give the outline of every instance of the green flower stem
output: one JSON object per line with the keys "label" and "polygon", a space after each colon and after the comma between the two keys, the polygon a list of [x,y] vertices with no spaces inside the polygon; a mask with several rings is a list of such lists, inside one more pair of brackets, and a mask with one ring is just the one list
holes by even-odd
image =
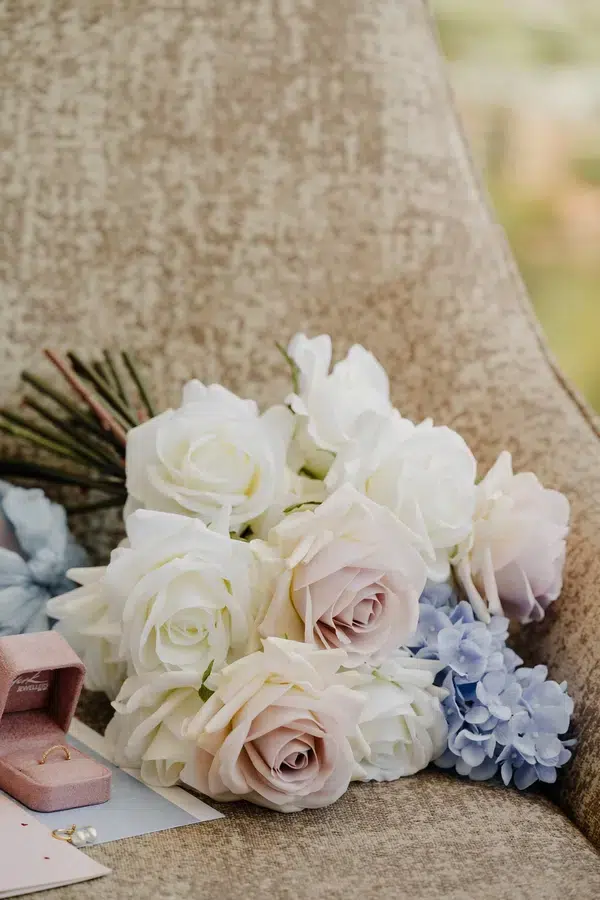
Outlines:
{"label": "green flower stem", "polygon": [[125,460],[125,447],[119,442],[111,431],[106,431],[98,421],[95,415],[87,409],[82,409],[80,418],[72,418],[68,424],[78,429],[78,435],[83,428],[93,437],[108,445],[111,450],[115,450],[119,457]]}
{"label": "green flower stem", "polygon": [[[118,390],[111,373],[103,361],[93,361],[87,365],[106,383],[106,385],[118,394]],[[130,408],[130,412],[134,413],[134,411]],[[80,371],[78,374],[82,374]]]}
{"label": "green flower stem", "polygon": [[21,376],[22,380],[33,387],[41,393],[49,397],[71,414],[71,415],[87,424],[91,421],[87,414],[82,412],[78,406],[66,395],[55,389],[43,379],[31,373],[24,371]]}
{"label": "green flower stem", "polygon": [[121,399],[130,412],[135,413],[131,400],[126,389],[125,384],[119,373],[116,363],[112,355],[108,349],[104,349],[103,353],[106,366],[106,370],[110,373],[113,382]]}
{"label": "green flower stem", "polygon": [[97,420],[91,413],[85,412],[82,419],[72,419],[66,423],[76,431],[77,437],[84,431],[94,439],[102,442],[106,447],[107,451],[114,451],[120,459],[124,462],[125,454],[125,447],[116,439],[112,433],[104,430],[99,424]]}
{"label": "green flower stem", "polygon": [[[103,361],[93,361],[88,364],[109,387],[116,391],[116,386],[110,372]],[[73,353],[69,352],[67,355],[71,358]],[[74,364],[74,367],[77,371],[77,368]],[[78,374],[82,374],[80,371]]]}
{"label": "green flower stem", "polygon": [[25,396],[22,401],[23,405],[34,410],[37,414],[51,423],[58,430],[68,436],[62,440],[67,442],[76,449],[85,449],[86,453],[93,457],[105,467],[109,467],[117,472],[124,469],[124,460],[118,456],[111,447],[102,446],[99,441],[90,434],[79,432],[74,432],[73,423],[55,415],[44,406],[32,398]]}
{"label": "green flower stem", "polygon": [[88,489],[95,489],[102,492],[117,494],[121,497],[124,493],[124,479],[119,480],[97,479],[88,477],[53,467],[26,461],[14,459],[1,459],[0,464],[0,476],[5,476],[26,479],[40,480],[57,484],[70,485]]}
{"label": "green flower stem", "polygon": [[75,372],[88,380],[94,386],[98,393],[110,406],[112,411],[120,415],[121,417],[129,426],[134,427],[139,423],[130,410],[129,411],[107,381],[100,377],[98,373],[92,368],[86,364],[74,352],[69,352],[67,356],[72,365]]}
{"label": "green flower stem", "polygon": [[314,480],[323,481],[323,478],[309,468],[305,465],[299,469],[299,474],[307,477]]}
{"label": "green flower stem", "polygon": [[47,357],[55,366],[74,390],[89,407],[105,430],[110,431],[125,448],[127,439],[125,431],[114,417],[93,395],[72,369],[53,351],[46,348],[45,353]]}
{"label": "green flower stem", "polygon": [[292,359],[287,350],[283,345],[278,342],[275,342],[275,346],[279,351],[290,368],[290,372],[292,380],[293,389],[294,393],[298,393],[300,384],[300,369],[296,362]]}
{"label": "green flower stem", "polygon": [[98,374],[102,378],[106,381],[108,380],[108,376],[106,370],[105,370],[102,362],[98,361],[93,361],[91,364],[94,369]]}
{"label": "green flower stem", "polygon": [[115,439],[111,432],[106,431],[99,423],[95,416],[83,410],[67,395],[56,389],[45,380],[31,373],[24,371],[21,376],[22,380],[44,395],[51,399],[69,413],[73,419],[73,424],[77,423],[87,430],[91,430],[108,442],[122,450],[124,446]]}
{"label": "green flower stem", "polygon": [[75,452],[65,445],[54,441],[47,438],[33,430],[24,427],[6,419],[0,421],[0,431],[1,431],[13,437],[26,440],[51,453],[81,464],[82,460]]}
{"label": "green flower stem", "polygon": [[156,411],[147,391],[144,383],[133,358],[127,351],[122,351],[121,355],[124,363],[131,377],[135,384],[141,399],[145,407],[149,417],[152,418],[156,415]]}
{"label": "green flower stem", "polygon": [[64,451],[59,455],[66,455],[81,460],[84,464],[93,466],[103,471],[106,467],[106,461],[94,454],[89,452],[84,446],[75,442],[52,429],[48,429],[13,412],[0,409],[0,416],[10,425],[17,426],[22,432],[21,436],[35,443],[39,443],[38,437],[50,443],[46,449],[50,449],[50,445],[55,448],[51,452]]}
{"label": "green flower stem", "polygon": [[120,507],[124,505],[127,495],[122,495],[109,498],[86,504],[67,506],[65,511],[70,515],[76,515],[90,513],[107,509]]}
{"label": "green flower stem", "polygon": [[284,516],[290,513],[304,508],[310,506],[316,506],[321,505],[321,501],[305,501],[289,506],[283,510]]}

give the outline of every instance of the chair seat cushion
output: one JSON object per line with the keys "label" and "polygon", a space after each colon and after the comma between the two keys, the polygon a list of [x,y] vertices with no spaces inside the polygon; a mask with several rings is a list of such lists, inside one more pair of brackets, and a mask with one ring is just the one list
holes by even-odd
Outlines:
{"label": "chair seat cushion", "polygon": [[[272,900],[389,900],[480,900],[567,900],[600,898],[600,857],[574,825],[543,796],[485,784],[470,783],[433,770],[389,784],[355,784],[340,801],[327,809],[286,815],[263,810],[245,803],[218,805],[227,818],[96,847],[89,851],[98,861],[114,869],[112,876],[86,885],[86,900],[101,898],[159,897],[165,900],[246,900],[263,897]],[[53,893],[54,900],[74,900],[79,890],[78,886]]]}

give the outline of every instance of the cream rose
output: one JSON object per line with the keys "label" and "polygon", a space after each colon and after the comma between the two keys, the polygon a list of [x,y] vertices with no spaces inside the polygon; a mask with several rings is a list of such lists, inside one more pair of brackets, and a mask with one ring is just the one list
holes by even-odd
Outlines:
{"label": "cream rose", "polygon": [[318,475],[324,475],[336,453],[353,437],[358,419],[366,410],[374,410],[385,415],[392,411],[389,395],[389,382],[385,370],[372,354],[360,345],[352,346],[344,359],[335,364],[331,372],[332,347],[330,335],[323,334],[311,339],[300,333],[292,338],[287,352],[297,367],[298,389],[286,399],[297,418],[291,457],[297,466],[305,465]]}
{"label": "cream rose", "polygon": [[435,675],[444,667],[439,661],[416,658],[406,651],[398,650],[376,669],[367,669],[358,689],[367,697],[359,722],[362,740],[355,743],[356,766],[355,780],[388,781],[414,774],[424,768],[446,749],[447,727],[445,716],[440,701],[448,694],[445,690],[434,686]]}
{"label": "cream rose", "polygon": [[106,586],[112,595],[123,598],[122,631],[119,655],[130,663],[138,674],[163,669],[170,670],[185,669],[203,671],[211,662],[215,672],[245,651],[253,621],[251,578],[254,561],[252,552],[246,543],[212,531],[199,520],[173,514],[139,510],[128,517],[126,525],[130,546],[114,553],[105,575]]}
{"label": "cream rose", "polygon": [[570,513],[569,501],[561,492],[544,488],[533,473],[513,474],[511,453],[504,451],[477,487],[475,521],[472,535],[458,550],[455,560],[456,573],[478,617],[486,622],[491,615],[504,615],[524,623],[543,620],[547,606],[558,598],[561,591]]}
{"label": "cream rose", "polygon": [[414,546],[415,536],[385,508],[369,500],[349,485],[344,485],[316,509],[291,513],[270,533],[269,544],[277,549],[284,563],[259,624],[259,633],[264,636],[279,636],[314,644],[324,649],[341,648],[347,652],[350,666],[358,665],[366,660],[380,659],[403,643],[416,627],[418,619],[418,601],[426,581],[425,565]]}
{"label": "cream rose", "polygon": [[472,525],[475,497],[476,462],[469,448],[458,433],[446,427],[434,426],[430,419],[417,425],[396,413],[386,417],[367,412],[361,419],[354,438],[338,455],[326,478],[327,487],[332,490],[347,482],[352,484],[372,500],[390,509],[398,519],[419,536],[421,553],[428,569],[428,576],[434,581],[445,581],[450,573],[449,558],[455,547],[469,535]]}
{"label": "cream rose", "polygon": [[293,426],[293,415],[283,407],[272,407],[260,417],[255,402],[241,399],[220,385],[205,386],[198,381],[191,381],[184,387],[182,406],[176,410],[169,410],[129,431],[127,445],[127,488],[134,504],[151,509],[196,516],[210,524],[224,508],[229,511],[232,528],[240,528],[265,511],[275,500],[283,484],[286,453]]}
{"label": "cream rose", "polygon": [[132,676],[126,680],[117,698],[113,703],[116,713],[106,729],[106,736],[112,760],[120,767],[140,769],[142,779],[150,784],[168,786],[176,783],[194,748],[182,738],[183,722],[197,714],[203,704],[198,693],[203,678],[199,673],[189,672],[170,672],[141,676]]}
{"label": "cream rose", "polygon": [[285,484],[284,491],[275,503],[261,516],[252,522],[252,531],[255,536],[266,540],[271,529],[277,525],[283,519],[286,512],[296,511],[304,507],[309,508],[313,505],[321,503],[327,498],[328,494],[323,481],[296,473],[287,467],[285,475]]}
{"label": "cream rose", "polygon": [[126,677],[126,663],[118,656],[121,637],[121,617],[124,601],[109,595],[105,582],[106,567],[70,569],[67,576],[82,586],[50,600],[47,605],[48,615],[59,620],[56,628],[67,640],[82,659],[86,667],[85,685],[89,690],[104,692],[111,700],[117,695]]}
{"label": "cream rose", "polygon": [[202,709],[186,726],[185,735],[196,744],[195,756],[182,772],[182,781],[219,802],[243,799],[284,812],[292,812],[325,806],[337,800],[345,792],[353,772],[354,760],[349,738],[355,735],[363,697],[343,683],[352,676],[337,674],[346,657],[343,651],[326,652],[305,644],[271,638],[264,641],[264,649],[234,663],[220,674],[215,692]]}

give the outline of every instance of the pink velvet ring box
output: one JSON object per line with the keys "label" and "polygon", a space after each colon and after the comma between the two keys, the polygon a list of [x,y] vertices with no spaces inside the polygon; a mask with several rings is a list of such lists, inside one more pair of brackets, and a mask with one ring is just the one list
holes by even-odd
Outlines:
{"label": "pink velvet ring box", "polygon": [[0,637],[0,788],[30,809],[46,812],[75,808],[102,803],[110,798],[111,772],[73,747],[69,747],[70,758],[60,749],[54,750],[41,762],[46,750],[66,745],[66,737],[82,688],[85,668],[82,662],[63,638],[55,632]]}

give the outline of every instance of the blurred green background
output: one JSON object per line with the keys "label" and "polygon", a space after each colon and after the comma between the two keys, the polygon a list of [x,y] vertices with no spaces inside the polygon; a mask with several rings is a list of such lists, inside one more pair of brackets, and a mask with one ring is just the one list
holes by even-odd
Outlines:
{"label": "blurred green background", "polygon": [[475,154],[485,175],[491,196],[510,241],[548,339],[565,372],[600,412],[600,0],[432,0],[443,47],[448,59],[455,93]]}

